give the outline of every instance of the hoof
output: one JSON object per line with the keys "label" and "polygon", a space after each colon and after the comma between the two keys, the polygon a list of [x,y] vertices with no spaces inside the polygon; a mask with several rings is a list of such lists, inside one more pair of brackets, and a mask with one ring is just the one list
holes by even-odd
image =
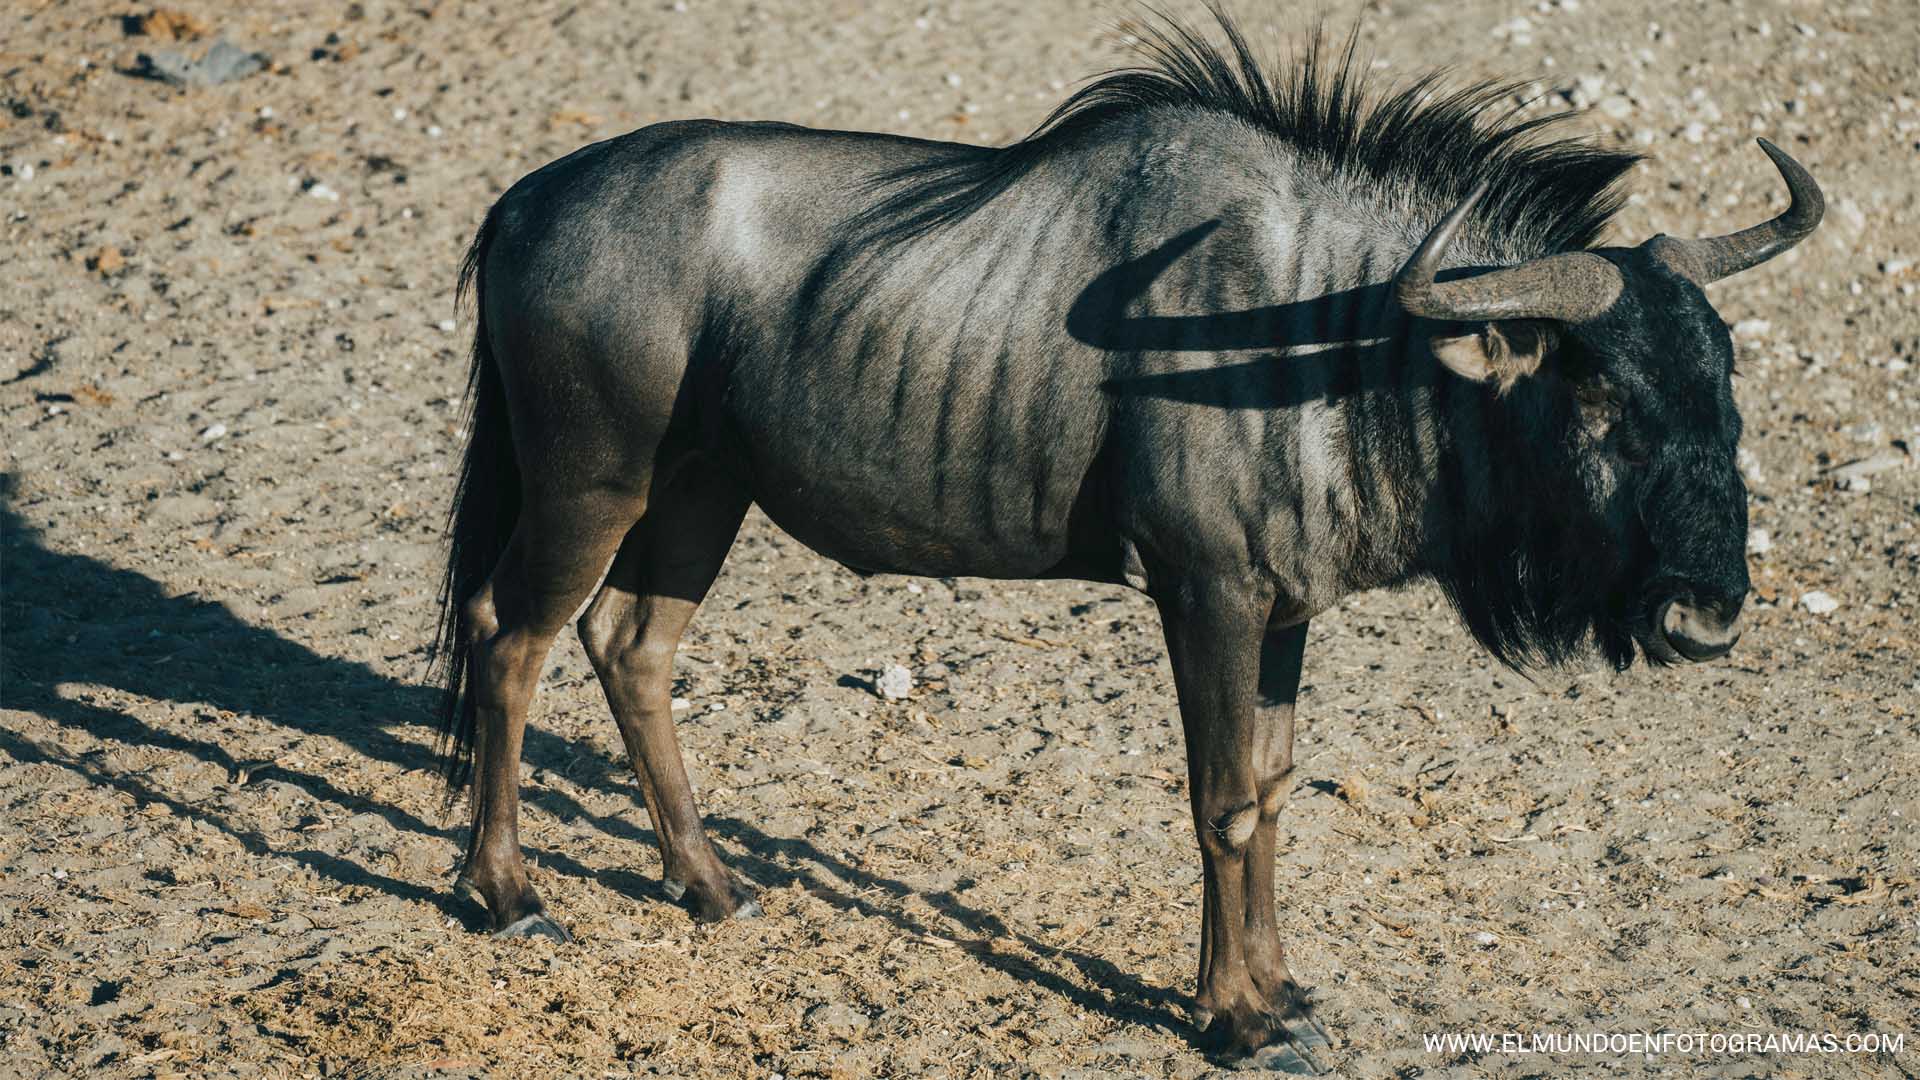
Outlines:
{"label": "hoof", "polygon": [[1218,1061],[1231,1068],[1268,1071],[1299,1075],[1323,1075],[1332,1071],[1316,1053],[1332,1048],[1332,1040],[1325,1028],[1314,1019],[1304,999],[1296,999],[1291,1005],[1280,1007],[1244,1004],[1214,1012],[1203,1009],[1196,1010],[1196,1017]]}
{"label": "hoof", "polygon": [[564,928],[544,914],[536,912],[525,916],[494,932],[494,938],[546,938],[560,944],[570,943],[572,939]]}
{"label": "hoof", "polygon": [[485,898],[475,884],[468,878],[463,875],[457,877],[451,888],[452,895],[457,902],[478,906],[483,912],[486,908]]}
{"label": "hoof", "polygon": [[726,873],[723,886],[715,896],[714,891],[697,886],[689,887],[686,883],[669,878],[663,880],[662,888],[669,898],[687,908],[699,923],[716,923],[734,919],[750,919],[764,917],[764,911],[758,903],[754,891],[733,874]]}
{"label": "hoof", "polygon": [[1319,1076],[1329,1071],[1306,1046],[1287,1042],[1283,1042],[1263,1047],[1236,1064],[1237,1068],[1262,1070],[1297,1075]]}
{"label": "hoof", "polygon": [[1317,1018],[1313,1011],[1309,993],[1296,985],[1276,1004],[1287,1034],[1293,1043],[1314,1050],[1332,1049],[1334,1045],[1330,1032]]}
{"label": "hoof", "polygon": [[1309,1010],[1303,1007],[1295,1013],[1286,1017],[1284,1021],[1287,1031],[1293,1042],[1310,1050],[1323,1050],[1332,1049],[1334,1045],[1330,1033]]}

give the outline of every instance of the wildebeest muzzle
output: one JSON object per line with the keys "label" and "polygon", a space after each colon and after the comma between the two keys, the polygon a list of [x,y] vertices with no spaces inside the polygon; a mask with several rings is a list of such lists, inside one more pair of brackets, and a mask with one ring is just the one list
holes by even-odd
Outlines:
{"label": "wildebeest muzzle", "polygon": [[1651,638],[1656,654],[1661,646],[1672,655],[1657,657],[1670,662],[1681,660],[1699,662],[1719,658],[1730,651],[1741,635],[1740,602],[1698,603],[1681,599],[1669,599],[1660,605],[1653,621]]}

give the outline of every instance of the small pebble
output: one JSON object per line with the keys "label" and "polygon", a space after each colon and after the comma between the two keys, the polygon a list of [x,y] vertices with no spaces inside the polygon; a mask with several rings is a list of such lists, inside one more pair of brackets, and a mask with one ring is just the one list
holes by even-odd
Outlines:
{"label": "small pebble", "polygon": [[329,186],[323,183],[316,183],[308,189],[308,193],[311,197],[328,201],[339,201],[341,195]]}
{"label": "small pebble", "polygon": [[1632,113],[1633,105],[1627,98],[1621,95],[1612,95],[1601,100],[1597,106],[1602,113],[1616,120],[1624,119]]}
{"label": "small pebble", "polygon": [[670,707],[672,711],[683,711],[691,709],[691,704],[689,700],[683,697],[676,697],[671,699]]}
{"label": "small pebble", "polygon": [[1803,594],[1800,598],[1800,603],[1811,613],[1815,615],[1829,615],[1840,608],[1840,602],[1824,591],[1815,590]]}
{"label": "small pebble", "polygon": [[1475,940],[1481,945],[1490,947],[1496,945],[1498,941],[1497,936],[1490,932],[1482,931],[1475,934]]}
{"label": "small pebble", "polygon": [[1773,544],[1769,530],[1762,528],[1755,528],[1750,530],[1745,550],[1750,554],[1757,555],[1764,555],[1772,550]]}
{"label": "small pebble", "polygon": [[885,667],[874,684],[880,696],[889,701],[899,701],[909,696],[913,687],[912,673],[905,666],[897,664],[890,664]]}
{"label": "small pebble", "polygon": [[228,427],[222,423],[214,423],[200,432],[200,437],[203,442],[210,443],[228,435]]}
{"label": "small pebble", "polygon": [[439,331],[451,333],[456,329],[456,322],[452,319],[443,319],[436,324]]}
{"label": "small pebble", "polygon": [[1764,336],[1771,331],[1771,324],[1768,320],[1757,318],[1750,318],[1737,321],[1732,328],[1735,337],[1751,338]]}

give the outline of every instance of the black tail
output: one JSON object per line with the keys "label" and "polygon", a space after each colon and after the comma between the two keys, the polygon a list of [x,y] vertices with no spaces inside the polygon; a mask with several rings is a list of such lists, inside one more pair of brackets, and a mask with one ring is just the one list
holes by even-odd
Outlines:
{"label": "black tail", "polygon": [[460,272],[456,302],[472,291],[477,312],[468,390],[470,435],[449,515],[447,564],[440,597],[441,620],[431,657],[445,687],[440,713],[440,749],[450,798],[458,794],[471,778],[477,707],[470,685],[471,644],[465,604],[487,580],[511,536],[521,506],[520,477],[512,445],[504,387],[490,348],[486,324],[482,264],[498,223],[498,203],[489,213],[467,252]]}

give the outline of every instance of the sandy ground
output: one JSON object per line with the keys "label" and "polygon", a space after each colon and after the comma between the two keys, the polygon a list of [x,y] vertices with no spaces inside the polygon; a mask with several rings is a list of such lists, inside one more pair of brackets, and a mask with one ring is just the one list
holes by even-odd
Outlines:
{"label": "sandy ground", "polygon": [[[992,142],[1019,136],[1077,79],[1121,59],[1115,10],[1092,3],[409,2],[178,4],[187,24],[126,21],[148,9],[94,1],[8,0],[0,14],[0,404],[4,698],[0,712],[0,1076],[874,1075],[1205,1076],[1188,1021],[1201,897],[1169,674],[1148,602],[1102,586],[856,578],[752,518],[682,655],[683,741],[724,853],[763,890],[764,920],[703,928],[663,896],[649,825],[594,681],[570,634],[552,658],[528,744],[526,838],[540,887],[579,943],[492,942],[446,893],[463,814],[444,812],[432,765],[423,670],[470,324],[451,299],[456,259],[488,203],[518,175],[581,144],[668,117],[763,118]],[[1446,62],[1469,74],[1520,74],[1590,111],[1575,125],[1648,151],[1620,236],[1725,232],[1779,209],[1778,182],[1750,139],[1764,133],[1803,159],[1828,188],[1829,222],[1802,250],[1714,290],[1739,339],[1757,550],[1748,636],[1730,661],[1684,671],[1513,676],[1478,653],[1429,590],[1359,597],[1312,627],[1297,788],[1283,824],[1281,917],[1295,966],[1347,1043],[1332,1056],[1346,1076],[1613,1075],[1920,1076],[1916,615],[1920,613],[1920,430],[1919,12],[1909,0],[1471,2],[1362,8],[1363,38],[1391,77]],[[1904,1032],[1899,1055],[1536,1055],[1427,1051],[1427,1031]],[[266,73],[185,91],[128,75],[140,51],[205,49],[217,34],[272,58]],[[917,670],[914,697],[886,704],[869,683],[890,662]],[[1887,467],[1849,490],[1829,470],[1862,458]]]}

